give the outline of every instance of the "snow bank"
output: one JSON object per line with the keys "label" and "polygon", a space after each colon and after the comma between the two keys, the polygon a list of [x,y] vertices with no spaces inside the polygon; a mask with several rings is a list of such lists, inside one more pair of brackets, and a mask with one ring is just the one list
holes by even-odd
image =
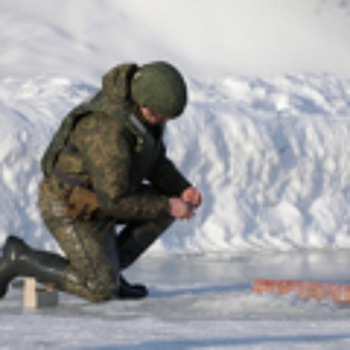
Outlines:
{"label": "snow bank", "polygon": [[66,112],[85,97],[92,91],[91,87],[63,78],[47,78],[40,77],[25,81],[13,79],[5,79],[0,84],[0,177],[0,190],[2,194],[0,208],[0,240],[3,241],[7,235],[13,234],[25,237],[30,241],[45,248],[52,248],[54,243],[43,227],[37,208],[37,192],[40,175],[40,159],[55,129]]}
{"label": "snow bank", "polygon": [[[169,155],[192,181],[204,192],[204,204],[191,222],[178,222],[152,249],[153,254],[176,253],[231,253],[247,249],[350,248],[350,149],[348,145],[350,134],[350,81],[340,80],[330,75],[282,75],[271,79],[257,79],[233,77],[209,82],[190,80],[190,104],[183,118],[169,124],[167,139]],[[38,77],[30,80],[7,79],[0,82],[0,138],[0,189],[3,195],[0,205],[0,240],[4,240],[7,234],[17,234],[46,248],[56,247],[42,224],[36,206],[36,197],[40,158],[52,134],[67,111],[94,91],[92,86],[68,78]]]}
{"label": "snow bank", "polygon": [[[187,135],[184,150],[174,152],[174,157],[190,176],[205,192],[205,204],[185,238],[180,230],[188,230],[183,226],[177,230],[176,243],[181,236],[181,247],[202,251],[230,251],[245,248],[275,248],[279,249],[349,247],[349,216],[350,152],[348,147],[350,106],[349,82],[343,83],[327,75],[292,75],[271,80],[227,79],[216,85],[206,86],[193,84],[192,104],[182,125],[171,130],[170,149],[178,149],[180,136]],[[174,247],[174,241],[169,239],[170,243],[170,247]]]}

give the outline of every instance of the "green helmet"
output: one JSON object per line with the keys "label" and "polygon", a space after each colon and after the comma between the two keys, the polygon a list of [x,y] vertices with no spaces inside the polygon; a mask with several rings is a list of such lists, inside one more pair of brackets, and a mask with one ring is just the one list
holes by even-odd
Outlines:
{"label": "green helmet", "polygon": [[187,90],[185,82],[182,76],[176,68],[169,64],[164,62],[154,62],[140,67],[133,77],[131,85],[131,94],[133,99],[139,106],[143,106],[149,108],[153,112],[166,117],[174,118],[180,115],[183,111],[187,102]]}

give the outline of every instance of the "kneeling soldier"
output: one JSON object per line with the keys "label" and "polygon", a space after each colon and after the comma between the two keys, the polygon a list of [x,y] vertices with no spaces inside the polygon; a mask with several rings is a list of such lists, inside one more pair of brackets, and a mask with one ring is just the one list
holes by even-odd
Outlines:
{"label": "kneeling soldier", "polygon": [[[88,101],[75,108],[66,116],[45,153],[42,161],[43,179],[40,184],[39,205],[44,222],[66,256],[34,250],[18,238],[12,236],[7,239],[0,262],[0,297],[5,295],[9,282],[17,276],[34,276],[39,281],[53,283],[60,290],[80,296],[94,302],[116,298],[141,298],[147,295],[147,288],[142,285],[130,285],[120,273],[130,265],[177,219],[188,219],[192,217],[195,209],[201,204],[201,194],[177,169],[167,157],[162,139],[166,122],[181,115],[187,103],[187,91],[183,76],[171,65],[164,62],[154,62],[140,67],[134,64],[123,64],[112,69],[103,77],[102,89]],[[117,236],[114,229],[117,224],[125,225]]]}

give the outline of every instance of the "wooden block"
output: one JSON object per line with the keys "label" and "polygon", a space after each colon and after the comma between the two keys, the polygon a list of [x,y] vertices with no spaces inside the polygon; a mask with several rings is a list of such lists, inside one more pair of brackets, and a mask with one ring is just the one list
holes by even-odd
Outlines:
{"label": "wooden block", "polygon": [[293,280],[280,280],[258,279],[253,281],[253,292],[258,293],[272,293],[282,295],[290,293],[295,293],[300,297],[306,299],[313,299],[320,300],[329,299],[339,303],[350,303],[350,285],[348,284],[318,282],[312,282]]}
{"label": "wooden block", "polygon": [[36,309],[44,307],[52,307],[58,305],[58,291],[54,289],[53,285],[47,285],[39,286],[34,278],[25,278],[24,282],[23,297],[23,305],[25,309]]}

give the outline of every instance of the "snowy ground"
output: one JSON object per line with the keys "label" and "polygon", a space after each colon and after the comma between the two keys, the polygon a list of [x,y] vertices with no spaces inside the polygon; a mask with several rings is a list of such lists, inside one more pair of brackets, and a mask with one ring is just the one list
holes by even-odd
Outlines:
{"label": "snowy ground", "polygon": [[74,297],[62,295],[59,308],[24,313],[18,291],[12,291],[0,304],[0,349],[222,349],[323,349],[342,350],[350,347],[350,308],[329,302],[303,301],[292,295],[283,297],[252,295],[251,285],[254,278],[285,278],[324,281],[349,282],[350,244],[350,39],[350,5],[348,0],[231,0],[190,2],[186,0],[129,0],[124,2],[113,0],[1,0],[0,5],[0,179],[0,244],[10,234],[19,235],[35,246],[55,251],[57,247],[43,226],[36,205],[37,185],[40,177],[39,164],[42,153],[65,113],[99,88],[101,75],[117,63],[134,61],[141,64],[153,60],[169,60],[183,71],[189,84],[190,103],[183,117],[169,125],[167,136],[170,157],[203,192],[204,203],[194,219],[187,223],[177,223],[127,274],[131,280],[145,282],[151,289],[150,298],[136,302],[117,301],[94,306]]}
{"label": "snowy ground", "polygon": [[251,281],[258,276],[273,277],[303,278],[327,281],[348,281],[349,252],[323,252],[264,254],[242,254],[228,259],[191,257],[148,258],[128,272],[130,281],[147,281],[151,291],[150,297],[141,301],[116,301],[101,305],[92,305],[73,297],[60,295],[60,306],[54,309],[33,312],[22,310],[19,291],[12,291],[0,305],[0,319],[1,349],[124,349],[276,349],[326,349],[333,350],[347,349],[350,345],[350,333],[349,328],[350,308],[329,302],[303,301],[292,295],[277,297],[269,295],[254,295],[251,291]]}

